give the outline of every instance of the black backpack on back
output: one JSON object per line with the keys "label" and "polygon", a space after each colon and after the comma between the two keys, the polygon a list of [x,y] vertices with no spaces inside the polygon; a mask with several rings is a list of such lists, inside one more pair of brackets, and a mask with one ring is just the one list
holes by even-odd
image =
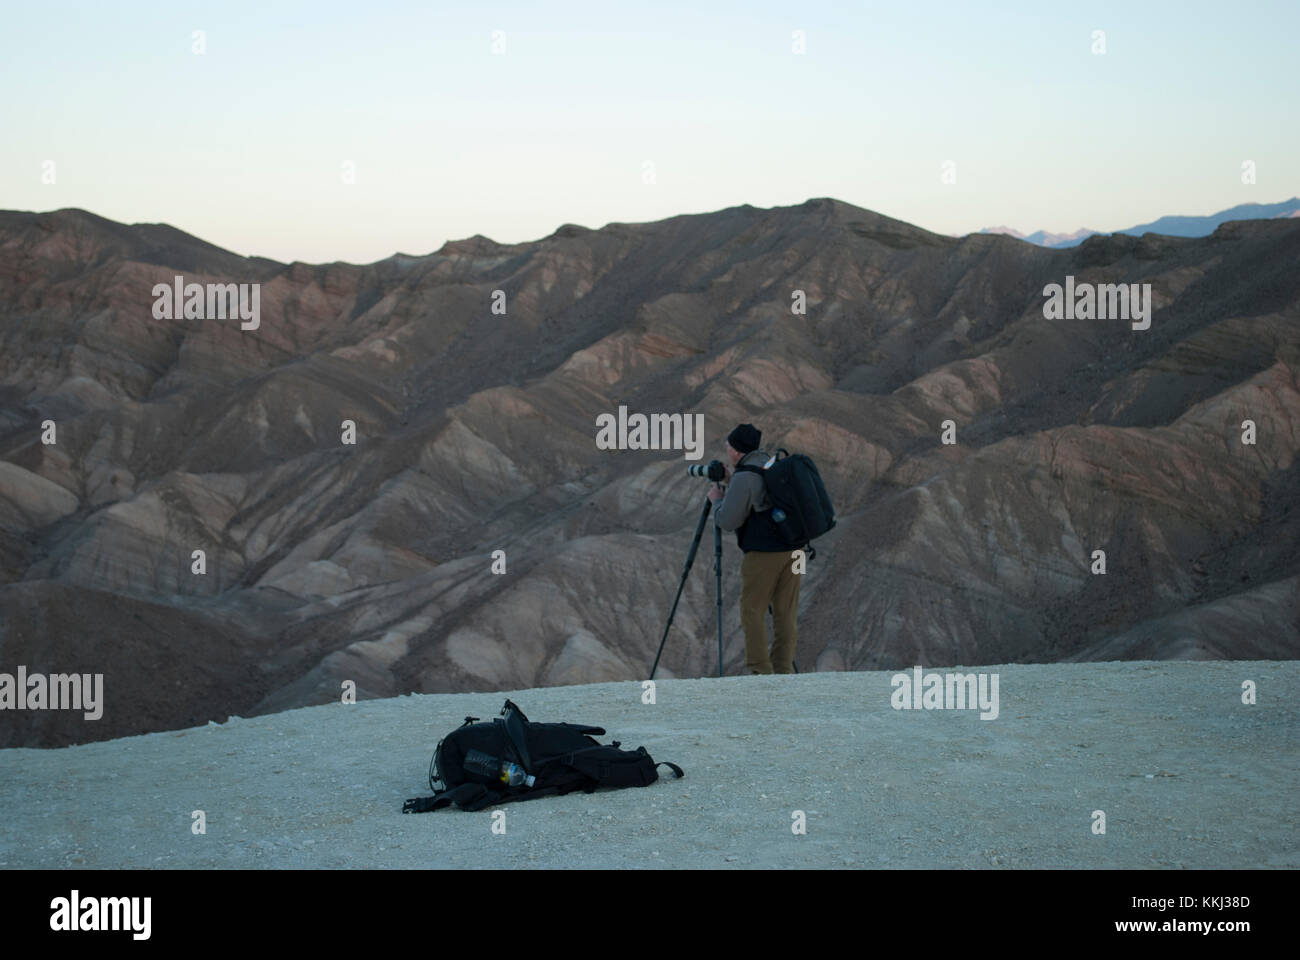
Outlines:
{"label": "black backpack on back", "polygon": [[[809,559],[816,555],[809,542],[826,533],[835,526],[834,510],[814,462],[808,456],[800,454],[790,455],[781,448],[765,468],[742,464],[737,470],[757,473],[763,480],[767,495],[772,504],[773,525],[790,549],[807,549]],[[784,511],[784,519],[776,520],[776,510]]]}
{"label": "black backpack on back", "polygon": [[[671,762],[656,764],[642,746],[635,751],[619,749],[619,742],[601,746],[592,736],[606,733],[599,727],[562,723],[531,723],[515,703],[507,699],[498,718],[488,722],[476,722],[478,718],[466,717],[463,725],[439,741],[430,764],[429,784],[434,796],[406,800],[402,813],[417,813],[440,809],[454,803],[462,810],[479,810],[495,804],[565,794],[580,789],[590,794],[600,787],[646,786],[658,780],[657,767],[666,764],[680,779],[685,773]],[[503,763],[517,764],[533,778],[531,784],[510,785],[498,774]]]}

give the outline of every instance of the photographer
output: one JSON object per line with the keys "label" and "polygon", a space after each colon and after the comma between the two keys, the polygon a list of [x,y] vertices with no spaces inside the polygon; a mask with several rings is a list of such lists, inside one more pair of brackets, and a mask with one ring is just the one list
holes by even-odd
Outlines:
{"label": "photographer", "polygon": [[[801,576],[793,572],[792,554],[776,529],[761,473],[770,456],[758,449],[762,433],[750,424],[740,424],[727,436],[728,482],[716,483],[707,496],[714,504],[714,519],[720,530],[736,532],[738,544],[744,553],[742,564],[741,620],[745,635],[747,665],[752,674],[792,673],[797,639],[797,616]],[[769,655],[765,614],[770,603],[772,607],[775,639]]]}

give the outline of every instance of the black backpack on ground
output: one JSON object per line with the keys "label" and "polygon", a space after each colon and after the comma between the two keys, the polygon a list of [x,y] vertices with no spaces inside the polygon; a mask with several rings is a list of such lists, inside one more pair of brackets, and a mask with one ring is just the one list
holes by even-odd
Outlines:
{"label": "black backpack on ground", "polygon": [[[495,804],[565,794],[580,789],[589,794],[602,787],[646,786],[658,779],[657,766],[667,765],[679,779],[685,775],[679,767],[666,761],[657,765],[642,746],[635,751],[619,749],[619,742],[601,746],[591,735],[605,735],[603,728],[565,723],[531,723],[515,703],[507,699],[498,718],[485,723],[472,716],[437,744],[429,769],[429,784],[435,795],[405,800],[402,813],[417,813],[440,809],[454,803],[462,810],[479,810]],[[531,785],[510,785],[499,776],[502,763],[516,763],[534,779]]]}
{"label": "black backpack on ground", "polygon": [[[757,473],[763,480],[767,495],[772,505],[772,526],[790,549],[805,549],[810,561],[817,552],[811,548],[810,541],[824,534],[835,526],[834,510],[814,462],[810,457],[800,454],[790,455],[782,448],[767,466],[741,465],[736,470]],[[775,514],[778,509],[786,514],[782,520],[776,520]]]}

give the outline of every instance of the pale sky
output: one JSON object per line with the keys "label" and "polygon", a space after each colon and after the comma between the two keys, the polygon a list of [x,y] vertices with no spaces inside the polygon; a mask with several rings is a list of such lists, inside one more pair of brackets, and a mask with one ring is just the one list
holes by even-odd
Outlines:
{"label": "pale sky", "polygon": [[[128,2],[5,4],[0,42],[4,94],[0,104],[0,208],[43,211],[75,206],[123,222],[164,222],[239,253],[283,260],[371,262],[399,251],[419,255],[476,232],[507,243],[543,237],[564,223],[640,222],[748,203],[766,208],[829,196],[955,236],[1003,223],[1020,230],[1120,229],[1168,214],[1206,214],[1244,202],[1276,202],[1300,194],[1300,70],[1294,65],[1300,2],[900,2],[408,3]],[[1256,184],[1242,184],[1242,162],[1255,162]],[[941,182],[949,160],[957,182]]]}

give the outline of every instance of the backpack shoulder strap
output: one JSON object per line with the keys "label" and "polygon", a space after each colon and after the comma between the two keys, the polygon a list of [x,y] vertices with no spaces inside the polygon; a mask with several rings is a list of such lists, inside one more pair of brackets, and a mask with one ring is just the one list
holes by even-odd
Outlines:
{"label": "backpack shoulder strap", "polygon": [[556,723],[547,725],[548,727],[572,732],[579,735],[598,736],[602,736],[606,734],[605,728],[590,725],[565,723]]}
{"label": "backpack shoulder strap", "polygon": [[450,807],[453,803],[460,809],[466,811],[478,811],[490,806],[521,800],[550,796],[567,792],[563,787],[557,786],[542,787],[525,791],[497,791],[476,783],[465,783],[449,790],[439,792],[433,796],[406,800],[401,813],[423,813]]}
{"label": "backpack shoulder strap", "polygon": [[528,722],[526,717],[513,702],[507,700],[502,710],[504,719],[499,721],[503,726],[508,739],[514,748],[519,762],[529,774],[534,773],[534,767],[528,749],[525,729]]}
{"label": "backpack shoulder strap", "polygon": [[402,809],[402,813],[421,813],[441,809],[455,803],[463,809],[479,808],[466,806],[480,801],[489,792],[482,784],[464,783],[452,789],[441,791],[429,797],[406,799]]}
{"label": "backpack shoulder strap", "polygon": [[521,709],[512,701],[507,698],[500,712],[501,717],[507,716],[509,712],[517,713],[522,722],[526,724],[529,723],[528,719]]}
{"label": "backpack shoulder strap", "polygon": [[776,453],[771,456],[765,464],[761,467],[751,464],[740,464],[734,468],[733,473],[740,472],[752,472],[763,476],[767,469],[780,460],[789,456],[788,452],[783,448],[779,448]]}

